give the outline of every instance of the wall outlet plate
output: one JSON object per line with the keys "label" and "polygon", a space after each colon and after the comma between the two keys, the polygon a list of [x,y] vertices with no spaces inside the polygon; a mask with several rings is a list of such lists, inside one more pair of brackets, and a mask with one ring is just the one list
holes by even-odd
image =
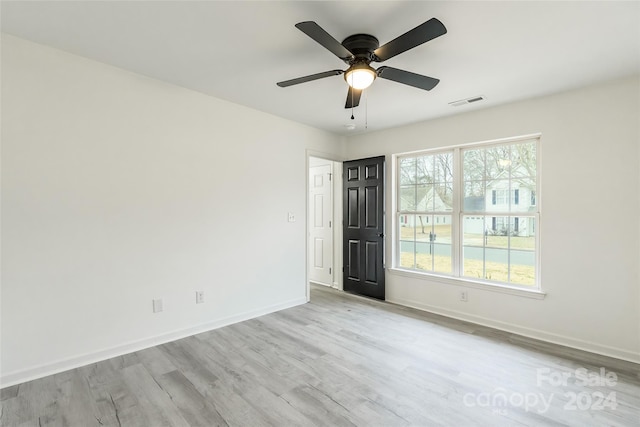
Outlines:
{"label": "wall outlet plate", "polygon": [[153,312],[155,313],[162,312],[163,310],[163,300],[161,299],[153,299]]}
{"label": "wall outlet plate", "polygon": [[468,300],[468,292],[466,291],[460,291],[459,297],[460,301],[467,302]]}

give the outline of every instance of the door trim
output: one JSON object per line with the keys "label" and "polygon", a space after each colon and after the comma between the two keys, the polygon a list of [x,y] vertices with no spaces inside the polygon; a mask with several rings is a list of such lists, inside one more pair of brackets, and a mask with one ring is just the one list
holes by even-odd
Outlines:
{"label": "door trim", "polygon": [[[342,157],[334,154],[308,149],[305,152],[305,191],[306,195],[305,200],[305,272],[305,283],[306,301],[310,302],[309,257],[309,235],[310,231],[309,222],[309,177],[310,157],[313,157],[330,161],[341,163],[346,160]],[[339,244],[341,249],[343,244],[342,231],[342,209],[341,196],[338,202],[335,190],[333,193],[334,219],[334,223],[333,227],[334,231],[334,256],[333,271],[334,283],[332,287],[342,290],[342,280],[341,276],[343,261],[341,256],[335,256],[335,251]],[[340,179],[340,187],[338,195],[342,194]],[[339,208],[339,216],[335,214],[337,208]],[[334,164],[334,177],[336,174],[336,168]],[[335,282],[337,277],[341,277],[337,283]],[[334,186],[338,180],[334,179]],[[337,229],[340,232],[336,233]]]}
{"label": "door trim", "polygon": [[[334,240],[335,215],[334,202],[334,183],[335,175],[334,168],[336,163],[329,160],[312,157],[309,168],[310,178],[309,189],[310,195],[309,199],[310,209],[308,221],[309,229],[309,243],[307,265],[309,269],[310,282],[333,287],[335,273],[333,269],[335,253],[333,240]],[[315,198],[321,195],[321,226],[317,223],[318,207],[317,202],[311,197],[312,193]],[[314,181],[320,173],[322,180],[319,188]],[[322,238],[322,249],[318,252],[317,239]],[[317,262],[318,255],[322,255],[322,265],[318,269]]]}

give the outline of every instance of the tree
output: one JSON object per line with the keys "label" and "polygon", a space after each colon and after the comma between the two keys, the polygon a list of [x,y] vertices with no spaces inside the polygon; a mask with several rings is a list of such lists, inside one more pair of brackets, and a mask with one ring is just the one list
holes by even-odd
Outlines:
{"label": "tree", "polygon": [[[465,190],[465,197],[476,196],[485,196],[486,187],[488,182],[498,179],[503,179],[518,182],[521,186],[535,191],[535,180],[537,164],[535,143],[517,143],[513,144],[467,150],[463,154]],[[482,185],[473,185],[473,183],[482,183]]]}

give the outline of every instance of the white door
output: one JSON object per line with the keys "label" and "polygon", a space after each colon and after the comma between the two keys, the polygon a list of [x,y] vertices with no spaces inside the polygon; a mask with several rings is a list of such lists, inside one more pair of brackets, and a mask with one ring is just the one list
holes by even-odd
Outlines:
{"label": "white door", "polygon": [[309,167],[309,252],[309,281],[331,286],[333,281],[332,268],[333,264],[332,203],[332,164]]}

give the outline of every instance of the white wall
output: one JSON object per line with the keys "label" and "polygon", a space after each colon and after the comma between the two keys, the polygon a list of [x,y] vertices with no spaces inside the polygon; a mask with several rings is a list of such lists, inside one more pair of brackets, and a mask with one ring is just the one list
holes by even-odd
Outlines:
{"label": "white wall", "polygon": [[[119,354],[306,301],[305,267],[306,159],[308,149],[344,157],[344,146],[340,138],[296,123],[3,34],[2,39],[2,228],[1,373],[3,386]],[[165,312],[152,314],[152,298],[164,298]],[[205,290],[205,304],[195,305],[195,290]],[[299,220],[289,224],[287,212],[294,212]]]}
{"label": "white wall", "polygon": [[[609,355],[640,362],[639,230],[637,225],[639,213],[640,78],[634,77],[560,94],[438,119],[399,128],[348,138],[347,157],[353,159],[385,154],[389,163],[387,185],[391,185],[391,154],[542,132],[541,209],[541,282],[547,298],[540,300],[476,289],[469,289],[469,302],[458,301],[459,287],[387,272],[387,300],[399,303]],[[387,233],[387,259],[391,259],[391,233]],[[387,212],[391,213],[391,191],[387,197]],[[386,226],[390,230],[393,214],[389,214]]]}

